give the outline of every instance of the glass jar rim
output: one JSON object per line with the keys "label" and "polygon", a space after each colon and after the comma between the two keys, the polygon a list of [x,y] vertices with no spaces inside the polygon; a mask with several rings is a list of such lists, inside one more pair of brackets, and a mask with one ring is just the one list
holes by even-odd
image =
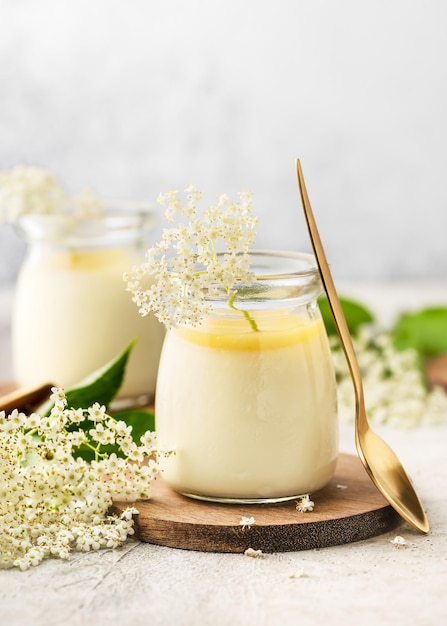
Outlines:
{"label": "glass jar rim", "polygon": [[[295,277],[301,277],[319,275],[319,272],[314,255],[309,253],[292,251],[259,249],[261,250],[253,250],[250,254],[252,260],[251,269],[255,275],[257,282],[268,281],[278,279],[287,279]],[[264,273],[259,273],[260,270],[266,270],[270,269],[264,265],[267,260],[274,263],[271,267],[271,271]],[[255,270],[259,265],[259,271]]]}
{"label": "glass jar rim", "polygon": [[[309,253],[275,250],[255,250],[250,253],[252,261],[250,268],[255,276],[255,280],[250,286],[238,282],[234,287],[235,296],[234,303],[239,303],[245,308],[252,310],[264,308],[280,308],[286,306],[299,306],[317,299],[323,292],[320,273],[314,255]],[[217,309],[228,308],[228,292],[222,287],[214,286],[213,294],[204,296]]]}

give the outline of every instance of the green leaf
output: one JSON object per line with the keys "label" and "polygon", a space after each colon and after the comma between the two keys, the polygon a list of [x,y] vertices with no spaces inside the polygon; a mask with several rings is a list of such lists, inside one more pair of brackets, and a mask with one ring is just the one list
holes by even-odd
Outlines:
{"label": "green leaf", "polygon": [[[136,341],[134,338],[130,343],[118,356],[91,374],[76,385],[65,390],[68,406],[73,409],[90,407],[96,402],[107,407],[116,395],[121,385],[123,380],[128,359]],[[49,415],[53,404],[49,402],[42,407],[43,414]]]}
{"label": "green leaf", "polygon": [[437,356],[443,353],[447,353],[447,308],[441,307],[434,307],[423,309],[414,313],[403,313],[390,331],[396,348],[401,349],[411,348],[415,349],[425,358]]}
{"label": "green leaf", "polygon": [[[356,335],[359,329],[362,325],[374,323],[375,319],[373,313],[362,304],[356,301],[343,297],[339,297],[340,301],[346,320],[349,330],[352,335]],[[336,328],[334,322],[328,301],[326,296],[321,296],[318,300],[319,307],[322,315],[326,330],[329,335],[333,335],[337,334]]]}

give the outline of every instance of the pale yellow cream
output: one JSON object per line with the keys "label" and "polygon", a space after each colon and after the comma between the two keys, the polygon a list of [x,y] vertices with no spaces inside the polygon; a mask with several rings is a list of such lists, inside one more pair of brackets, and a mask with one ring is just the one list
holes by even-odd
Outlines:
{"label": "pale yellow cream", "polygon": [[122,399],[154,395],[160,353],[165,329],[154,317],[142,318],[125,287],[122,274],[138,261],[128,249],[108,249],[77,251],[51,251],[36,259],[32,257],[24,262],[17,285],[13,323],[13,361],[16,382],[23,387],[49,381],[63,387],[71,386],[105,364],[125,348],[133,338],[138,338],[129,360],[124,382],[119,395]]}
{"label": "pale yellow cream", "polygon": [[246,321],[208,321],[201,330],[179,329],[169,331],[165,341],[157,386],[156,409],[156,426],[162,448],[174,450],[174,454],[163,461],[163,478],[180,492],[201,496],[241,499],[270,499],[285,498],[313,492],[325,485],[334,473],[338,448],[335,379],[327,338],[321,319],[311,320],[295,315],[285,315],[280,318],[260,320],[260,332],[253,332]]}

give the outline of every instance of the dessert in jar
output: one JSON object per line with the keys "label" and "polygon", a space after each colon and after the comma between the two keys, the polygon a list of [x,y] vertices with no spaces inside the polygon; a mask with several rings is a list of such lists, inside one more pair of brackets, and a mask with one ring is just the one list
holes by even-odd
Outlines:
{"label": "dessert in jar", "polygon": [[338,436],[335,376],[326,332],[317,304],[317,298],[322,292],[319,274],[312,256],[300,253],[254,252],[252,266],[258,280],[249,287],[239,285],[233,307],[229,307],[227,293],[212,298],[213,310],[198,327],[175,327],[167,332],[160,362],[155,410],[157,431],[161,448],[173,451],[162,463],[163,479],[177,491],[196,498],[227,502],[278,502],[314,492],[324,486],[334,474],[338,451]]}
{"label": "dessert in jar", "polygon": [[153,215],[147,211],[123,211],[106,212],[99,217],[83,218],[65,215],[24,215],[19,220],[18,225],[28,244],[27,254],[20,271],[16,288],[12,327],[13,367],[16,383],[21,386],[30,386],[50,382],[65,388],[76,384],[119,354],[133,339],[137,339],[129,359],[123,384],[118,397],[123,405],[145,402],[153,399],[160,353],[165,330],[155,317],[141,318],[125,287],[122,274],[131,266],[141,262],[147,245],[147,237],[153,226]]}

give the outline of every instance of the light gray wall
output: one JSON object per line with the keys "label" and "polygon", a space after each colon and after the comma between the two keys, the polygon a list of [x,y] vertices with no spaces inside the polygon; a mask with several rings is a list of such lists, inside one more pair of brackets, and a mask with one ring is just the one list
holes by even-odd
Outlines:
{"label": "light gray wall", "polygon": [[[437,0],[0,0],[0,170],[24,162],[49,167],[74,191],[90,184],[103,195],[154,200],[159,191],[196,181],[211,201],[217,192],[251,188],[255,195],[255,211],[260,217],[258,247],[309,249],[295,177],[294,158],[301,157],[310,196],[335,275],[349,279],[443,279],[447,269],[447,73],[447,1]],[[9,227],[0,226],[0,282],[13,281],[24,249]]]}

